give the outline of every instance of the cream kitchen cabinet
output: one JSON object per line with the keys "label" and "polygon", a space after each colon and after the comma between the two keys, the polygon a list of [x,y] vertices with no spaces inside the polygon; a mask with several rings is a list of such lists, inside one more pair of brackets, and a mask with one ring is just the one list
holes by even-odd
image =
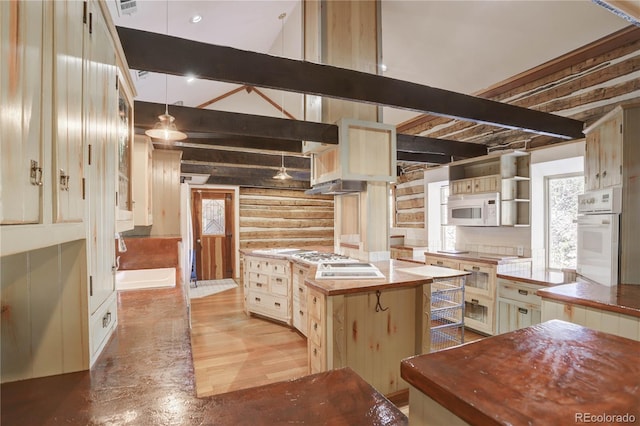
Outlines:
{"label": "cream kitchen cabinet", "polygon": [[[1,47],[0,76],[2,87],[0,94],[0,102],[3,112],[0,116],[0,129],[2,153],[0,160],[1,185],[0,224],[40,223],[42,202],[45,190],[50,191],[51,181],[44,175],[52,172],[51,168],[44,165],[44,145],[42,141],[44,112],[45,103],[50,101],[50,88],[43,84],[43,61],[49,54],[50,28],[51,6],[45,2],[16,2],[2,1],[0,5],[0,25]],[[48,92],[46,97],[43,92],[45,88]]]}
{"label": "cream kitchen cabinet", "polygon": [[251,256],[245,256],[244,264],[247,290],[246,301],[246,311],[283,322],[292,325],[291,306],[291,268],[289,260],[280,260],[268,258]]}
{"label": "cream kitchen cabinet", "polygon": [[152,203],[152,181],[151,177],[153,145],[149,137],[142,135],[136,135],[134,140],[133,175],[134,226],[149,226],[153,224]]}
{"label": "cream kitchen cabinet", "polygon": [[595,126],[585,130],[586,135],[585,170],[584,168],[585,182],[585,190],[592,190],[619,185],[622,183],[623,164],[622,165],[623,149],[623,111],[619,109]]}
{"label": "cream kitchen cabinet", "polygon": [[292,270],[292,325],[306,337],[308,333],[308,320],[307,295],[308,289],[304,281],[309,271],[309,267],[301,265],[297,263],[293,263]]}
{"label": "cream kitchen cabinet", "polygon": [[512,280],[507,280],[501,278],[497,280],[497,333],[500,334],[537,324],[541,322],[541,306],[542,302],[541,297],[536,295],[537,290],[543,288],[543,286]]}

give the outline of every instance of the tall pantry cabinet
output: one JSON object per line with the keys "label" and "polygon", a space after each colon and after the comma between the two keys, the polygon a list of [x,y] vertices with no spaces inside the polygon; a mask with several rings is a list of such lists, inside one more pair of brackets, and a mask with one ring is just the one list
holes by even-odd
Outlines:
{"label": "tall pantry cabinet", "polygon": [[0,1],[0,47],[3,60],[0,65],[0,146],[1,150],[0,209],[0,275],[2,312],[1,335],[1,381],[6,382],[88,369],[94,363],[114,329],[117,321],[114,238],[116,230],[118,178],[118,135],[124,130],[132,134],[133,126],[119,130],[118,116],[119,94],[124,84],[133,88],[125,60],[105,3],[101,0],[79,1],[12,1]]}

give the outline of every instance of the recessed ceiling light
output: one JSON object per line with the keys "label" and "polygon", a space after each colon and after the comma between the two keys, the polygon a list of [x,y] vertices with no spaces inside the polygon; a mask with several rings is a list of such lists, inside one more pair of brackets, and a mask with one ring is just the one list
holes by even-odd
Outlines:
{"label": "recessed ceiling light", "polygon": [[384,64],[380,64],[380,69],[382,72],[386,72],[387,70],[387,66]]}
{"label": "recessed ceiling light", "polygon": [[196,23],[200,22],[202,20],[202,16],[197,14],[193,16],[192,16],[190,20],[190,22],[195,24]]}
{"label": "recessed ceiling light", "polygon": [[193,75],[188,75],[187,77],[186,75],[187,83],[190,83],[194,81],[195,80],[195,76]]}

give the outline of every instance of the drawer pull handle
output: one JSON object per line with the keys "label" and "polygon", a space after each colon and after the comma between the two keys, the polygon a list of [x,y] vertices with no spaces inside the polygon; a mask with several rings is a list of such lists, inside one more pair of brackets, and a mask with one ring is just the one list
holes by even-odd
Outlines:
{"label": "drawer pull handle", "polygon": [[479,300],[477,299],[472,299],[471,302],[473,305],[477,305],[479,304]]}
{"label": "drawer pull handle", "polygon": [[276,278],[276,281],[281,283],[283,281],[282,278]]}
{"label": "drawer pull handle", "polygon": [[303,316],[304,314],[304,313],[301,309],[299,312],[300,316]]}
{"label": "drawer pull handle", "polygon": [[437,261],[436,264],[439,265],[443,265],[443,262],[441,261]]}
{"label": "drawer pull handle", "polygon": [[302,270],[298,270],[299,274],[302,275],[304,274],[304,271]]}
{"label": "drawer pull handle", "polygon": [[274,304],[276,307],[280,307],[282,305],[278,302],[274,302]]}
{"label": "drawer pull handle", "polygon": [[256,283],[257,288],[258,287],[262,287],[263,284],[259,283]]}
{"label": "drawer pull handle", "polygon": [[304,288],[302,287],[298,287],[298,288],[300,292],[304,292]]}
{"label": "drawer pull handle", "polygon": [[315,331],[316,330],[318,329],[318,324],[316,323],[315,322],[313,327]]}
{"label": "drawer pull handle", "polygon": [[317,357],[317,351],[318,353],[317,348],[314,348],[313,352],[315,357],[316,355]]}
{"label": "drawer pull handle", "polygon": [[317,297],[314,296],[313,299],[313,304],[316,304],[317,302]]}
{"label": "drawer pull handle", "polygon": [[261,298],[257,297],[255,297],[255,301],[260,302],[261,300]]}
{"label": "drawer pull handle", "polygon": [[518,308],[519,313],[526,315],[528,312],[528,310],[524,308]]}
{"label": "drawer pull handle", "polygon": [[473,266],[472,269],[474,271],[479,271],[480,269],[481,268],[477,266]]}
{"label": "drawer pull handle", "polygon": [[518,292],[519,294],[527,296],[525,295],[528,295],[528,291],[527,290],[523,290],[519,289]]}

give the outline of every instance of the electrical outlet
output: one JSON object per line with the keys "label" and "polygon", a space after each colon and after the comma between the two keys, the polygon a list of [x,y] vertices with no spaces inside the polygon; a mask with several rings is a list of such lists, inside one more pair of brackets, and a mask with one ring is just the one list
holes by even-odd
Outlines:
{"label": "electrical outlet", "polygon": [[520,256],[524,256],[524,247],[522,246],[517,246],[517,255]]}

